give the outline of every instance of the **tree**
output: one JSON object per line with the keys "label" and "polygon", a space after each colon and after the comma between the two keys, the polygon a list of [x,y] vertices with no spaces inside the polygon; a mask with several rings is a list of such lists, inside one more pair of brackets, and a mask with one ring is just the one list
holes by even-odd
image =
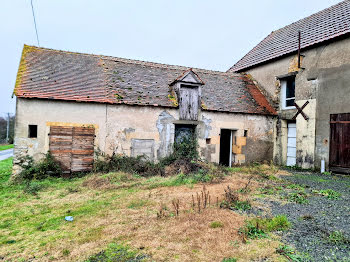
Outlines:
{"label": "tree", "polygon": [[[0,117],[0,143],[6,143],[7,131],[7,123],[8,119],[4,117]],[[9,122],[9,143],[12,144],[14,139],[14,134],[15,116],[10,115]]]}

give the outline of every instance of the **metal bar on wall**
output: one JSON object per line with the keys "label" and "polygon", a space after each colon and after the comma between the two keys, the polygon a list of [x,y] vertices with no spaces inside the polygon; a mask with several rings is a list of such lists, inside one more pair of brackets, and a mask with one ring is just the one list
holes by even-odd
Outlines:
{"label": "metal bar on wall", "polygon": [[229,153],[230,151],[229,160],[229,167],[233,166],[232,165],[232,150],[233,136],[233,132],[231,129],[230,134],[230,149]]}

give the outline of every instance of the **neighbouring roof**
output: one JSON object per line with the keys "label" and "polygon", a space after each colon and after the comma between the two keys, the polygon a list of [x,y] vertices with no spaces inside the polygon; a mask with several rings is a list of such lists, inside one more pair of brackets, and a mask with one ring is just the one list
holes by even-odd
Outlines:
{"label": "neighbouring roof", "polygon": [[228,70],[234,72],[239,72],[243,70],[282,56],[297,51],[298,49],[298,31],[301,31],[301,48],[311,47],[316,44],[342,36],[350,32],[350,0],[346,0],[305,18],[291,24],[271,33],[250,51],[233,66]]}
{"label": "neighbouring roof", "polygon": [[187,67],[168,65],[106,56],[68,52],[25,45],[23,51],[17,77],[14,93],[18,98],[35,98],[72,101],[151,106],[177,107],[170,85],[188,75],[186,71],[190,70],[193,77],[202,82],[202,110],[272,115],[277,113],[250,79],[245,75],[241,74],[220,72],[201,69],[191,69]]}

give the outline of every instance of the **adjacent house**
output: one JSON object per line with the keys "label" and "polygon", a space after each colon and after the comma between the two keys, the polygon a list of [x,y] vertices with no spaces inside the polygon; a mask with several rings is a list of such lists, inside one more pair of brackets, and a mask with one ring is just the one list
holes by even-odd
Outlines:
{"label": "adjacent house", "polygon": [[268,100],[277,109],[278,115],[275,123],[274,142],[274,159],[276,163],[284,165],[295,165],[305,168],[320,168],[323,162],[332,171],[349,172],[350,168],[350,33],[350,1],[346,0],[319,12],[280,29],[272,32],[233,66],[228,72],[235,73],[244,72],[261,89]]}
{"label": "adjacent house", "polygon": [[117,58],[105,56],[68,52],[24,45],[14,92],[17,98],[14,161],[14,173],[18,172],[22,160],[28,155],[37,160],[50,150],[53,155],[60,163],[66,173],[91,170],[95,151],[101,151],[107,154],[124,154],[130,156],[142,155],[151,160],[156,161],[170,154],[175,140],[188,132],[197,134],[200,156],[208,161],[229,165],[256,161],[271,160],[273,152],[273,122],[276,112],[251,79],[245,75],[231,72],[220,72]]}

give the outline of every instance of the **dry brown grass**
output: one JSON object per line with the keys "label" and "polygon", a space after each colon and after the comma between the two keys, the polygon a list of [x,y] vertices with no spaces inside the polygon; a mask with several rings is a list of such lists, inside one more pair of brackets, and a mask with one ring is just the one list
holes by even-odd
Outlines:
{"label": "dry brown grass", "polygon": [[[111,182],[111,178],[102,177],[95,175],[85,178],[79,186],[79,191],[67,194],[63,189],[53,192],[47,191],[40,193],[40,199],[33,199],[30,203],[22,203],[17,206],[28,210],[32,209],[37,205],[47,205],[53,209],[53,215],[59,215],[64,217],[66,211],[79,209],[86,203],[93,205],[94,201],[105,203],[90,212],[75,216],[75,221],[71,223],[64,223],[56,229],[42,232],[36,232],[32,235],[19,234],[18,239],[25,238],[20,245],[14,245],[15,251],[12,253],[0,246],[0,254],[5,254],[14,261],[20,257],[37,261],[81,261],[105,248],[109,242],[118,241],[128,243],[136,249],[141,248],[143,252],[152,256],[152,260],[159,261],[220,261],[226,257],[235,257],[242,261],[250,261],[267,257],[279,262],[280,257],[274,253],[279,241],[270,239],[254,240],[247,244],[243,244],[237,230],[244,225],[247,216],[228,210],[217,207],[216,200],[222,201],[224,190],[228,185],[235,190],[246,187],[250,176],[235,173],[233,176],[225,178],[221,183],[206,184],[206,190],[210,192],[211,203],[208,207],[200,212],[192,208],[192,197],[203,190],[203,185],[199,184],[192,186],[162,187],[149,190],[144,186],[137,187],[125,186],[129,184],[135,185],[135,179],[128,183],[123,177],[117,186]],[[172,203],[174,199],[179,200],[179,216],[173,216],[174,210]],[[167,206],[166,216],[162,218],[157,217],[160,205]],[[261,186],[261,182],[252,180],[248,186],[252,191]],[[224,226],[212,229],[209,224],[214,221],[220,221]],[[246,194],[240,194],[242,200],[250,197]],[[68,250],[70,254],[64,254],[62,250]],[[45,241],[45,245],[39,244]]]}

